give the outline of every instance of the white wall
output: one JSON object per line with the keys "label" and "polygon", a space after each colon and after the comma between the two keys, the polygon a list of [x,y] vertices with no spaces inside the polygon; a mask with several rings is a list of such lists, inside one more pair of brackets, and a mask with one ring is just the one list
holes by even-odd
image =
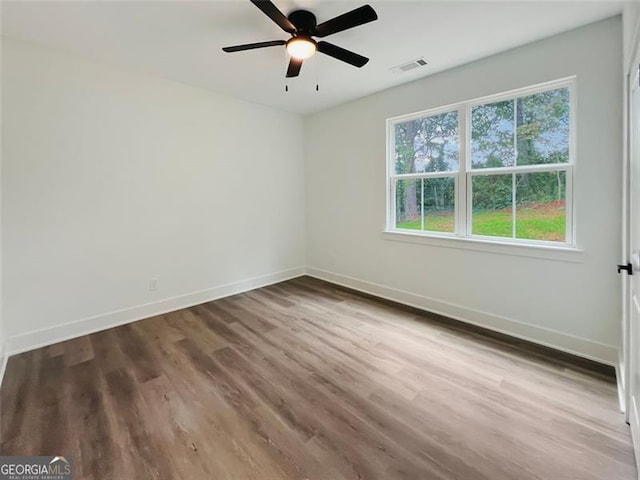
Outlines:
{"label": "white wall", "polygon": [[[615,267],[620,257],[620,208],[622,117],[622,36],[619,16],[494,56],[321,112],[306,119],[307,261],[312,274],[543,343],[614,364],[620,344],[620,286]],[[578,76],[578,151],[576,172],[577,240],[584,253],[573,257],[578,263],[397,242],[382,237],[385,220],[385,118],[396,116],[569,76]]]}
{"label": "white wall", "polygon": [[[299,117],[183,85],[92,62],[5,38],[2,47],[2,208],[4,299],[2,310],[10,350],[15,351],[129,320],[299,274],[304,264],[304,217],[303,130]],[[149,280],[157,277],[159,290],[149,292]]]}

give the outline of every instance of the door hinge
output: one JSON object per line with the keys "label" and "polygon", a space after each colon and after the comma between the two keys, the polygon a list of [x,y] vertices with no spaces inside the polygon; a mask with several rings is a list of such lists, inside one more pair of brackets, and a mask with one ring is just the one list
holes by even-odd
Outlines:
{"label": "door hinge", "polygon": [[627,263],[626,265],[617,265],[617,272],[620,273],[621,273],[622,269],[626,271],[628,275],[633,275],[633,268],[631,263]]}

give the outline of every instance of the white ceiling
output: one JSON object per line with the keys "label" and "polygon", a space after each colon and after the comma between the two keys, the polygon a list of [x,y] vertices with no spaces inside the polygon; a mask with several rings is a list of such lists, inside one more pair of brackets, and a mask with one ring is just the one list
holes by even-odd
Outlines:
{"label": "white ceiling", "polygon": [[[371,62],[359,69],[322,55],[317,55],[304,65],[300,77],[289,81],[289,93],[284,91],[287,59],[283,46],[230,54],[223,53],[220,47],[289,37],[247,0],[219,1],[50,1],[27,1],[2,1],[2,35],[74,53],[89,59],[131,67],[141,71],[277,108],[306,114],[428,75],[539,39],[617,14],[621,11],[623,2],[615,1],[562,2],[558,1],[540,2],[370,1],[380,17],[378,21],[330,36],[326,40],[369,57]],[[285,14],[299,7],[311,9],[321,22],[366,3],[362,1],[274,0],[276,4]],[[392,73],[389,68],[422,56],[429,62],[428,66],[403,74]],[[316,80],[320,85],[320,92],[315,91]]]}

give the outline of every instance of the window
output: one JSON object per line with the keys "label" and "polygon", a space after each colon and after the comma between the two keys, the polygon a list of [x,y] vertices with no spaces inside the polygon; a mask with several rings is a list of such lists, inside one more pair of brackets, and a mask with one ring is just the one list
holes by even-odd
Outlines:
{"label": "window", "polygon": [[388,120],[389,149],[388,156],[388,199],[387,230],[418,234],[482,239],[532,244],[573,245],[573,156],[574,78]]}

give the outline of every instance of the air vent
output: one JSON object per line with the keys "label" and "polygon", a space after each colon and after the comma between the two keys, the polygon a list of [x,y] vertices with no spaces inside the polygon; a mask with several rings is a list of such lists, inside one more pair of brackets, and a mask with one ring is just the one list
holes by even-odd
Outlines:
{"label": "air vent", "polygon": [[407,72],[426,66],[427,64],[426,60],[422,57],[396,66],[389,69],[394,73],[402,73]]}

